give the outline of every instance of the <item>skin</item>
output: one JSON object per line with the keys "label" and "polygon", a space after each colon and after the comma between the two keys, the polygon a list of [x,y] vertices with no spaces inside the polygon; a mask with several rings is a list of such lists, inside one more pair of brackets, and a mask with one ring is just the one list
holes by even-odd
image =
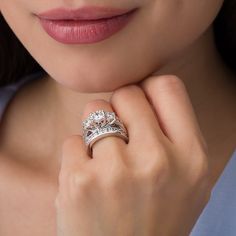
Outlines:
{"label": "skin", "polygon": [[[7,22],[28,50],[50,75],[43,80],[30,82],[18,91],[8,108],[1,123],[0,188],[0,235],[13,235],[56,235],[57,231],[70,236],[77,230],[74,226],[79,223],[89,226],[80,235],[87,235],[89,229],[97,230],[95,226],[87,223],[96,221],[95,214],[85,214],[91,211],[83,212],[78,202],[83,202],[93,208],[94,201],[90,198],[78,194],[78,189],[97,187],[96,197],[108,186],[101,180],[108,179],[103,171],[109,160],[129,160],[142,170],[142,160],[153,169],[160,167],[160,163],[151,163],[160,155],[162,160],[176,159],[179,168],[168,170],[162,189],[170,190],[179,189],[184,180],[190,179],[195,188],[189,183],[185,190],[192,194],[196,190],[198,198],[190,201],[190,195],[180,196],[178,203],[184,209],[195,208],[193,212],[181,212],[175,207],[175,218],[184,220],[177,222],[168,217],[169,221],[163,223],[158,215],[169,214],[171,197],[164,202],[158,193],[151,195],[152,199],[160,199],[152,202],[156,207],[157,211],[144,213],[145,208],[139,209],[138,214],[145,217],[134,225],[130,220],[120,235],[137,230],[137,226],[142,225],[146,232],[157,232],[153,225],[158,223],[169,227],[158,228],[167,235],[173,235],[172,229],[178,230],[179,235],[187,235],[209,197],[209,191],[221,174],[235,147],[235,120],[236,116],[235,103],[235,84],[230,80],[236,77],[224,64],[214,47],[212,27],[212,23],[224,1],[209,0],[202,2],[197,0],[167,1],[150,0],[142,1],[108,1],[99,2],[102,6],[107,5],[128,8],[141,7],[135,19],[121,32],[108,40],[92,45],[63,45],[50,38],[41,28],[35,14],[48,9],[62,6],[75,8],[83,4],[63,3],[52,1],[0,0],[0,9]],[[145,110],[153,126],[158,127],[157,123],[147,111],[152,101],[155,112],[162,126],[153,136],[158,137],[165,129],[168,139],[181,140],[173,146],[153,138],[151,141],[159,144],[168,154],[159,155],[160,149],[155,149],[152,155],[144,151],[149,150],[148,143],[143,150],[139,150],[138,136],[143,141],[143,135],[137,136],[136,144],[128,148],[129,152],[121,151],[126,149],[122,140],[111,138],[102,140],[94,146],[97,156],[90,165],[86,164],[88,160],[80,140],[81,128],[79,123],[90,111],[105,108],[118,110],[124,108],[119,114],[128,124],[131,117],[129,110],[136,108],[138,112]],[[68,179],[64,177],[68,172],[75,176],[96,176],[96,181],[85,181],[85,185],[77,184],[73,189],[76,194],[62,201],[67,194]],[[131,194],[126,195],[127,202],[136,202],[136,207],[151,200],[142,195],[147,189],[134,178],[136,189],[139,185],[140,202]],[[129,107],[125,101],[139,100],[141,90],[148,96],[147,105]],[[103,235],[110,235],[109,229],[115,221],[108,221],[102,207],[99,214],[104,216],[100,224],[104,229]],[[114,203],[116,216],[128,210],[121,200]],[[170,182],[172,174],[187,172],[182,181]],[[206,175],[203,167],[191,172],[197,161],[202,159],[202,166],[208,166]],[[130,187],[126,181],[127,185],[121,185],[119,194],[126,193]],[[190,151],[186,143],[195,140],[195,147]],[[69,210],[65,205],[80,207],[80,211]],[[139,83],[135,95],[133,86],[126,86],[135,83]],[[151,183],[150,175],[146,175],[145,183]],[[165,213],[157,206],[167,205]],[[151,214],[155,215],[156,222],[149,221]],[[176,102],[176,111],[171,109],[173,100]],[[160,76],[174,73],[180,80],[172,76]],[[135,162],[136,152],[141,153],[138,157],[139,162]],[[54,204],[56,196],[58,200],[55,211]],[[193,157],[191,163],[187,161],[189,156]],[[130,164],[129,168],[130,174],[134,172]],[[99,183],[103,183],[103,188],[98,189]],[[106,155],[107,150],[115,155]],[[179,124],[190,124],[188,128]],[[110,100],[112,95],[118,99]],[[127,174],[121,176],[127,180]],[[78,166],[75,171],[71,166]],[[187,196],[189,201],[182,201]],[[187,101],[191,98],[191,106]],[[204,143],[209,147],[206,151]],[[178,225],[186,225],[184,229]],[[31,29],[30,34],[25,29]],[[168,117],[174,117],[174,122]],[[172,136],[167,134],[177,132]],[[101,172],[95,172],[99,167]],[[58,180],[59,173],[62,178]],[[118,90],[123,85],[124,89]],[[151,132],[150,126],[147,132]]]}

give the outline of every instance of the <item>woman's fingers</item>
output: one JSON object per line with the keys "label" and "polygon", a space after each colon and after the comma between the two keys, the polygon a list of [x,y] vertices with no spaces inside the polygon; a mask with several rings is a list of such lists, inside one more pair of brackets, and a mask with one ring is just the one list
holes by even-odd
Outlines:
{"label": "woman's fingers", "polygon": [[130,142],[131,146],[133,143],[137,148],[143,146],[147,149],[152,144],[156,145],[160,142],[164,141],[166,138],[161,129],[158,123],[158,120],[153,109],[152,108],[145,95],[145,94],[141,88],[135,85],[131,85],[119,89],[115,91],[111,98],[111,102],[114,109],[118,115],[124,123],[127,128],[129,132]]}
{"label": "woman's fingers", "polygon": [[164,76],[155,76],[151,77],[142,83],[141,86],[144,90],[149,100],[152,104],[157,114],[162,127],[169,138],[172,142],[180,145],[183,147],[191,143],[196,136],[202,139],[202,137],[196,116],[185,86],[183,82],[177,77],[172,75],[166,75]]}
{"label": "woman's fingers", "polygon": [[[173,81],[169,80],[157,80],[146,89],[155,108],[155,113],[141,88],[137,86],[127,86],[116,91],[111,99],[112,104],[102,100],[90,102],[85,108],[83,120],[92,112],[99,110],[112,111],[113,109],[124,123],[128,131],[130,140],[128,146],[122,139],[115,137],[107,137],[100,140],[94,145],[93,160],[88,157],[84,144],[80,136],[67,140],[63,148],[64,152],[65,168],[70,171],[62,173],[56,205],[59,230],[71,232],[90,232],[95,232],[98,228],[103,229],[103,235],[111,235],[118,223],[121,230],[117,231],[115,235],[122,235],[142,229],[143,235],[154,235],[164,235],[166,231],[173,236],[175,232],[170,232],[169,228],[174,228],[180,231],[177,235],[187,235],[189,228],[183,233],[183,225],[187,222],[192,223],[199,211],[190,219],[189,209],[197,209],[204,206],[209,198],[209,190],[207,157],[194,146],[191,151],[191,155],[187,152],[189,139],[196,135],[198,129],[194,114],[186,92],[182,86]],[[170,138],[175,141],[183,144],[183,149],[176,149],[162,131],[158,121],[162,124]],[[97,119],[98,126],[103,121],[104,115]],[[69,172],[82,163],[86,163],[75,171]],[[191,160],[184,163],[183,160]],[[176,219],[181,220],[176,223]],[[164,142],[166,139],[169,143]]]}
{"label": "woman's fingers", "polygon": [[[184,147],[191,145],[193,141],[200,138],[204,141],[189,97],[182,81],[178,78],[174,76],[159,76],[146,79],[142,85],[143,90],[138,86],[132,85],[121,88],[115,91],[110,99],[110,103],[104,100],[94,100],[86,105],[83,115],[82,120],[86,119],[90,113],[99,110],[114,111],[124,124],[128,132],[129,138],[129,146],[133,147],[138,152],[145,150],[155,150],[158,146],[163,145],[169,140]],[[108,136],[97,141],[93,146],[93,157],[106,158],[107,156],[116,158],[117,154],[123,153],[128,145],[120,137]],[[79,156],[78,160],[66,157],[65,162],[67,166],[76,166],[88,159],[85,146],[80,138],[76,139],[74,138],[65,145],[64,150],[65,156]]]}

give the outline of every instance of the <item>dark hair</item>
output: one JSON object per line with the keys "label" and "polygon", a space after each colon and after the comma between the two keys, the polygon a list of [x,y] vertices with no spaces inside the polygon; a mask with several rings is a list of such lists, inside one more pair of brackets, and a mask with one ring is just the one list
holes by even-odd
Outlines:
{"label": "dark hair", "polygon": [[[36,61],[29,53],[15,35],[6,22],[3,16],[0,13],[0,81],[0,87],[19,80],[23,77],[29,74],[36,72],[41,72],[47,74],[46,72]],[[221,10],[220,11],[214,22],[215,41],[218,50],[223,59],[228,66],[236,72],[236,57],[235,59],[236,51],[236,0],[225,0]]]}
{"label": "dark hair", "polygon": [[6,22],[4,18],[0,12],[0,87],[17,81],[28,74],[41,72],[47,74],[44,70],[29,53],[13,32]]}
{"label": "dark hair", "polygon": [[227,65],[235,72],[236,72],[236,58],[235,53],[236,55],[236,0],[224,0],[224,3],[222,8],[220,12],[214,22],[214,29],[216,46],[220,54]]}

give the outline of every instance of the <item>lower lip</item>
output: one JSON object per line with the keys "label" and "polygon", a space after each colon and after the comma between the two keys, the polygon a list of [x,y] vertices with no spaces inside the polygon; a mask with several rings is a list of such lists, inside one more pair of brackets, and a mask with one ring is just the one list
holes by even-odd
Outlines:
{"label": "lower lip", "polygon": [[54,20],[39,18],[42,26],[46,33],[54,39],[59,42],[66,44],[86,44],[95,43],[106,39],[110,37],[125,27],[130,20],[133,15],[135,11],[128,12],[130,13],[110,18],[95,20]]}

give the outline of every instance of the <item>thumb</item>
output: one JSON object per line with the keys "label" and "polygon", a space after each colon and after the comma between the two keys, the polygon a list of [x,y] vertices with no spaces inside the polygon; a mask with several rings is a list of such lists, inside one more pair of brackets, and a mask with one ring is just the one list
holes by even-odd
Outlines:
{"label": "thumb", "polygon": [[91,157],[87,154],[86,149],[85,143],[84,142],[82,136],[78,135],[71,135],[65,140],[62,146],[62,150],[61,167],[61,171],[65,170],[70,171],[77,168],[82,164],[89,160],[91,160]]}

